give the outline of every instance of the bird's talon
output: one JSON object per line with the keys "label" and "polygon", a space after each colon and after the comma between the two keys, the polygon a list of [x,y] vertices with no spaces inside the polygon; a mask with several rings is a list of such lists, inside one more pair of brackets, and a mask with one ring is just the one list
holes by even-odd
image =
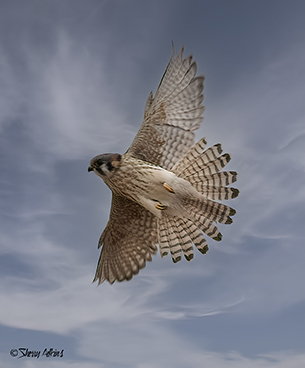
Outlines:
{"label": "bird's talon", "polygon": [[164,210],[168,207],[164,205],[163,205],[160,203],[158,203],[155,207],[156,207],[156,209],[160,210]]}
{"label": "bird's talon", "polygon": [[172,187],[168,184],[164,182],[163,185],[165,189],[166,189],[171,193],[175,193]]}

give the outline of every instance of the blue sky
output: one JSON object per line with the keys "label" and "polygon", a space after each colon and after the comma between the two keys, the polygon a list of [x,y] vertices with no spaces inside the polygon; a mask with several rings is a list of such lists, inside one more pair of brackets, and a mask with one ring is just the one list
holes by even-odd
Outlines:
{"label": "blue sky", "polygon": [[[0,195],[1,199],[0,276],[0,359],[7,368],[36,367],[143,368],[202,368],[299,368],[305,365],[304,237],[305,105],[305,1],[240,1],[177,1],[23,0],[0,2]],[[172,39],[177,50],[184,44],[185,55],[192,54],[198,65],[198,72],[205,75],[205,119],[195,138],[205,137],[210,145],[220,142],[232,158],[228,168],[239,172],[238,187],[242,194],[230,204],[237,210],[233,226],[219,226],[224,236],[221,244],[209,239],[210,250],[204,257],[197,251],[193,261],[173,264],[169,257],[163,259],[158,255],[130,282],[100,285],[91,284],[98,258],[97,241],[108,220],[111,193],[100,179],[87,173],[88,163],[94,155],[105,152],[125,152],[141,124],[145,102],[150,90],[155,91],[170,57]],[[9,350],[23,347],[42,351],[46,348],[64,349],[64,358],[13,358]]]}

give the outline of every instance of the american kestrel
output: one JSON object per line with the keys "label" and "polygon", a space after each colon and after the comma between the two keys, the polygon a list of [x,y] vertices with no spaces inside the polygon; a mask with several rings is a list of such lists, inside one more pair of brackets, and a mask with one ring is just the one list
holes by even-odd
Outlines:
{"label": "american kestrel", "polygon": [[222,154],[221,144],[217,144],[205,150],[206,142],[204,137],[194,145],[194,132],[201,124],[203,110],[203,76],[196,76],[197,66],[190,56],[183,59],[183,47],[175,58],[174,51],[154,97],[151,91],[145,106],[143,124],[126,153],[102,154],[93,158],[88,169],[101,177],[112,192],[112,202],[109,221],[99,240],[99,244],[102,248],[94,280],[100,284],[105,280],[111,282],[129,280],[152,259],[151,255],[156,253],[158,244],[162,258],[170,252],[173,262],[180,262],[182,254],[189,262],[193,257],[193,244],[204,255],[209,249],[203,233],[217,241],[223,238],[215,223],[231,224],[235,210],[217,201],[232,199],[238,196],[239,190],[228,186],[237,180],[237,173],[233,171],[220,172],[222,168],[230,161],[230,154]]}

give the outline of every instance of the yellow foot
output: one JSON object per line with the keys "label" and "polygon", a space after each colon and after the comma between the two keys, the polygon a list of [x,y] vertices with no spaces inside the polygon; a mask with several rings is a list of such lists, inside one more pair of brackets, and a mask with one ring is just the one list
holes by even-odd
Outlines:
{"label": "yellow foot", "polygon": [[166,206],[161,204],[162,203],[158,203],[155,207],[157,208],[155,209],[161,210],[165,210],[167,207]]}
{"label": "yellow foot", "polygon": [[171,186],[164,182],[163,185],[165,189],[166,189],[171,193],[175,193]]}

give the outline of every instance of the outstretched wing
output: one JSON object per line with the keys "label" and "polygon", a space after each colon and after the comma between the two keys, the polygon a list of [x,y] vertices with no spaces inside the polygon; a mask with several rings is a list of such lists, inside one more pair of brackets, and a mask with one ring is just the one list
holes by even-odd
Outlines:
{"label": "outstretched wing", "polygon": [[99,247],[103,245],[99,259],[95,276],[93,282],[98,280],[99,284],[106,280],[112,283],[116,281],[130,280],[141,269],[145,267],[147,261],[151,261],[151,254],[157,253],[156,240],[156,220],[154,215],[138,204],[124,197],[113,194],[110,216],[108,223],[99,240]]}
{"label": "outstretched wing", "polygon": [[194,143],[194,131],[199,128],[202,119],[202,115],[204,108],[202,104],[203,98],[203,76],[196,77],[197,67],[196,63],[192,61],[192,56],[183,59],[183,49],[182,47],[177,57],[174,57],[174,47],[172,56],[156,92],[154,98],[151,91],[145,106],[144,119],[140,129],[130,147],[126,153],[134,157],[160,166],[166,169],[171,169],[178,159],[192,147]]}

